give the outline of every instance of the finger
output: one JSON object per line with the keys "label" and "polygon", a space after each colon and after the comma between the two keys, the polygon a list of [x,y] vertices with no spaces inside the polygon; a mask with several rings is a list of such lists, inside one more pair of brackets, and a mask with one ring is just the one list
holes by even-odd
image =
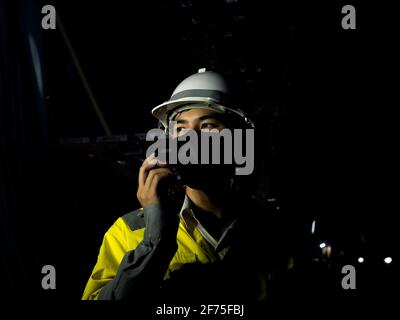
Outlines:
{"label": "finger", "polygon": [[141,167],[140,166],[139,175],[139,188],[143,187],[148,174],[148,172],[151,168],[155,166],[155,164],[153,160],[155,158],[155,154],[153,152],[151,155],[144,160]]}
{"label": "finger", "polygon": [[160,153],[157,157],[153,152],[153,157],[148,160],[148,162],[154,165],[161,167],[163,167],[167,165],[167,162],[161,159],[163,158],[160,158]]}
{"label": "finger", "polygon": [[174,173],[168,168],[157,168],[149,171],[147,178],[145,182],[145,188],[147,188],[151,185],[153,184],[155,177],[158,177],[156,176],[160,175],[164,178],[165,174],[169,175],[173,175]]}
{"label": "finger", "polygon": [[156,158],[155,157],[154,153],[147,158],[146,158],[141,167],[139,171],[139,187],[143,187],[147,178],[149,172],[152,168],[159,167],[164,168],[162,167],[167,167],[167,164]]}
{"label": "finger", "polygon": [[175,175],[170,169],[166,168],[158,168],[150,171],[148,175],[142,190],[142,192],[147,193],[150,195],[155,195],[158,184],[161,180],[169,176]]}
{"label": "finger", "polygon": [[170,172],[163,172],[156,174],[152,179],[152,180],[148,187],[148,194],[152,196],[152,197],[159,198],[160,194],[159,193],[160,191],[158,187],[161,181],[167,178],[173,174]]}

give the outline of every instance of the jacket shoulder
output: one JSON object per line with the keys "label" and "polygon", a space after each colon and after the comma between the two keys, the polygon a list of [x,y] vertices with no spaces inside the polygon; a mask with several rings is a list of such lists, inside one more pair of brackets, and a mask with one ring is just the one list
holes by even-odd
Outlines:
{"label": "jacket shoulder", "polygon": [[123,221],[127,224],[132,231],[138,230],[144,228],[145,228],[144,210],[142,209],[137,209],[126,214],[121,217]]}

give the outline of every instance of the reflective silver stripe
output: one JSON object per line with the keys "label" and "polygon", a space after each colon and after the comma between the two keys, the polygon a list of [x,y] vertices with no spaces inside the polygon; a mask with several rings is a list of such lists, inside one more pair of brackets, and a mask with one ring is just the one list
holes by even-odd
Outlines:
{"label": "reflective silver stripe", "polygon": [[215,90],[197,89],[193,89],[191,90],[187,90],[181,91],[173,95],[169,100],[170,101],[176,100],[181,98],[192,97],[203,97],[210,98],[226,105],[230,105],[228,96],[224,93],[220,91]]}

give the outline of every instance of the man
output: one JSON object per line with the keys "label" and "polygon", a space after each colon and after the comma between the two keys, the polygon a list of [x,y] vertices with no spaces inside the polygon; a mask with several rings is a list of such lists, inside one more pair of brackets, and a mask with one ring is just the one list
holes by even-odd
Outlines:
{"label": "man", "polygon": [[[192,302],[219,301],[253,301],[265,299],[282,255],[277,248],[275,226],[269,222],[269,213],[257,208],[243,192],[232,186],[233,176],[227,170],[197,169],[182,174],[183,180],[175,179],[180,172],[151,155],[144,162],[140,169],[137,196],[142,208],[118,219],[105,235],[96,264],[84,291],[83,299],[102,299],[111,300],[130,299],[134,301],[188,301]],[[233,108],[229,96],[229,89],[224,79],[215,72],[199,70],[199,72],[187,78],[177,87],[169,100],[153,109],[152,113],[156,116],[169,134],[176,137],[188,130],[203,131],[253,127],[252,122],[238,109]],[[180,181],[184,192],[180,200],[178,191],[173,197],[166,196],[165,190]],[[176,127],[170,132],[169,121],[175,121]]]}

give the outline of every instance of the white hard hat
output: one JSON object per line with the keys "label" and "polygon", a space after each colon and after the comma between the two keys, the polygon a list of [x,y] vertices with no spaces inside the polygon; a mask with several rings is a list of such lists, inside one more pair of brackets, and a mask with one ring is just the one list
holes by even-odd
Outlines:
{"label": "white hard hat", "polygon": [[152,113],[162,124],[166,129],[168,126],[168,122],[173,119],[172,115],[184,110],[187,110],[193,108],[199,108],[210,109],[220,113],[235,114],[245,119],[244,121],[254,127],[253,123],[248,119],[240,109],[232,108],[230,99],[231,97],[230,90],[226,80],[219,74],[212,71],[208,71],[204,68],[201,68],[197,73],[190,76],[185,79],[176,87],[169,100],[159,105],[152,110]]}

